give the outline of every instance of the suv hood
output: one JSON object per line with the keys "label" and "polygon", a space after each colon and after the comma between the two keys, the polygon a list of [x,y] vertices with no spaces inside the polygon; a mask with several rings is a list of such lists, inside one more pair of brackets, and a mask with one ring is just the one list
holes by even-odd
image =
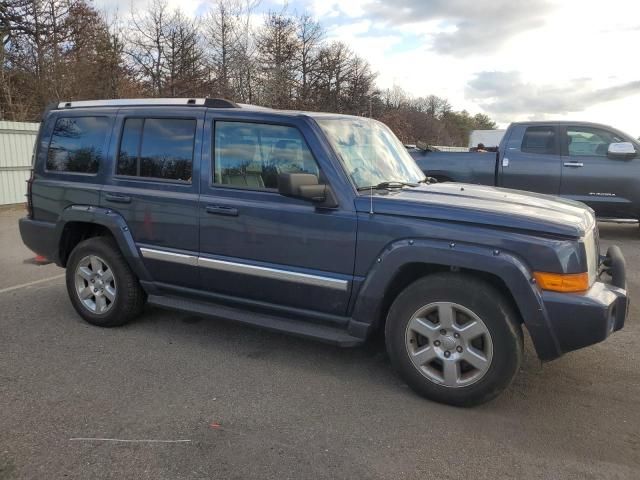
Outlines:
{"label": "suv hood", "polygon": [[[438,183],[389,192],[385,195],[378,193],[373,196],[373,211],[377,214],[384,214],[460,222],[492,226],[579,238],[583,236],[593,227],[595,220],[592,210],[584,204],[554,196],[472,184],[452,183]],[[359,212],[370,212],[371,200],[363,191],[356,201],[356,207]]]}

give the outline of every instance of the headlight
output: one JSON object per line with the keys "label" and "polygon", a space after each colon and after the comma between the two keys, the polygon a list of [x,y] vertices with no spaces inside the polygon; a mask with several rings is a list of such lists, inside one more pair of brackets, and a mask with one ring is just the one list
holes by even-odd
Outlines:
{"label": "headlight", "polygon": [[596,279],[599,265],[599,237],[595,217],[591,212],[588,212],[587,224],[588,226],[587,232],[580,242],[583,248],[586,261],[587,271],[582,273],[563,274],[534,271],[533,275],[539,287],[544,290],[567,293],[578,293],[586,291],[592,286]]}
{"label": "headlight", "polygon": [[597,227],[594,225],[585,236],[582,242],[583,243],[586,257],[587,267],[587,271],[589,279],[589,285],[592,285],[596,279],[599,260],[599,253],[597,243]]}

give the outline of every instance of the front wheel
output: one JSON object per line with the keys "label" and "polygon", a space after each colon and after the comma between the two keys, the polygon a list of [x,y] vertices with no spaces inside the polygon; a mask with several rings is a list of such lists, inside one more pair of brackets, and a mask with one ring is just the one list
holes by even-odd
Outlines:
{"label": "front wheel", "polygon": [[493,399],[509,385],[517,372],[521,363],[523,352],[523,340],[521,328],[510,305],[502,294],[489,284],[476,278],[457,273],[442,273],[428,276],[413,283],[396,298],[388,314],[385,330],[386,345],[393,366],[410,387],[423,396],[442,403],[459,406],[473,406]]}

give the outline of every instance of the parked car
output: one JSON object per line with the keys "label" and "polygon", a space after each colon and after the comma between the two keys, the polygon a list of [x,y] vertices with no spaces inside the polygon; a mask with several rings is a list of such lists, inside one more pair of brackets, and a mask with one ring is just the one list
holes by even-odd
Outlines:
{"label": "parked car", "polygon": [[640,143],[628,135],[607,126],[583,122],[525,122],[511,124],[502,139],[497,154],[479,153],[411,152],[413,157],[425,173],[442,181],[463,182],[504,187],[556,195],[583,202],[591,207],[600,219],[614,221],[637,221],[640,217]]}
{"label": "parked car", "polygon": [[392,365],[414,390],[430,399],[455,405],[473,405],[492,399],[508,386],[521,365],[524,327],[528,329],[539,357],[544,361],[603,340],[623,326],[627,313],[624,260],[617,246],[609,249],[606,257],[599,257],[598,234],[592,210],[579,203],[546,196],[472,185],[430,184],[394,134],[378,121],[342,115],[274,111],[212,99],[158,99],[65,102],[44,114],[28,191],[28,216],[19,221],[24,244],[66,269],[66,285],[73,308],[90,324],[113,328],[140,316],[145,303],[199,314],[210,315],[343,346],[359,345],[375,332],[383,333]]}

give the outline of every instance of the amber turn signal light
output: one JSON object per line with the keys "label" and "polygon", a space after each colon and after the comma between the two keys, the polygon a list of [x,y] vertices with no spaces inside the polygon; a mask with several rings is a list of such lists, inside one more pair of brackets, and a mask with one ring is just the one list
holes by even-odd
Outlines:
{"label": "amber turn signal light", "polygon": [[589,287],[589,277],[588,272],[576,274],[561,274],[541,272],[534,272],[534,278],[541,289],[546,290],[567,293],[585,292]]}

